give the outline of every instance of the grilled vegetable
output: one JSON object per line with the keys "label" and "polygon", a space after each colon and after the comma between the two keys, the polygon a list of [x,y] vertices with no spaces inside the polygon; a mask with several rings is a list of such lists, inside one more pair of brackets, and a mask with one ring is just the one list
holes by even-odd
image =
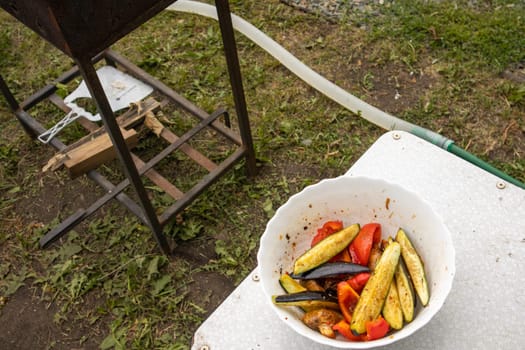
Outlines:
{"label": "grilled vegetable", "polygon": [[396,270],[395,275],[395,280],[398,292],[399,299],[401,308],[403,313],[404,320],[407,322],[412,322],[414,314],[415,301],[416,301],[412,284],[409,278],[403,263],[402,259],[401,259]]}
{"label": "grilled vegetable", "polygon": [[403,328],[403,315],[398,294],[398,290],[394,279],[393,279],[384,304],[382,312],[384,319],[389,323],[390,327],[397,330]]}
{"label": "grilled vegetable", "polygon": [[282,295],[272,297],[273,301],[276,305],[283,306],[298,306],[304,309],[312,310],[313,309],[326,308],[328,309],[339,310],[339,306],[336,299],[323,292],[318,292],[305,291],[301,292],[293,293]]}
{"label": "grilled vegetable", "polygon": [[328,236],[334,233],[338,232],[343,229],[343,225],[342,221],[338,220],[333,220],[335,221],[329,221],[324,223],[322,227],[317,230],[317,234],[314,237],[311,242],[311,247],[315,246],[315,245]]}
{"label": "grilled vegetable", "polygon": [[316,291],[323,292],[326,290],[315,280],[302,280],[300,283],[302,286],[306,288],[306,290],[311,291]]}
{"label": "grilled vegetable", "polygon": [[367,272],[363,272],[365,273],[360,273],[347,280],[347,281],[350,285],[357,293],[361,293],[362,290],[368,281],[368,278],[369,280],[371,274]]}
{"label": "grilled vegetable", "polygon": [[374,243],[378,243],[381,239],[381,225],[374,223],[370,223],[365,225],[361,228],[359,233],[350,245],[348,249],[350,253],[351,258],[354,263],[366,266],[368,265],[371,250]]}
{"label": "grilled vegetable", "polygon": [[368,266],[370,270],[374,270],[377,263],[382,253],[382,246],[380,241],[379,243],[375,243],[373,244],[369,258]]}
{"label": "grilled vegetable", "polygon": [[378,318],[372,321],[367,321],[365,325],[366,329],[366,335],[365,339],[369,341],[379,339],[385,337],[389,330],[389,325],[387,321],[382,317],[378,315]]}
{"label": "grilled vegetable", "polygon": [[376,267],[362,292],[353,314],[351,322],[351,330],[356,334],[361,334],[366,332],[366,322],[372,321],[378,318],[380,314],[392,281],[396,267],[397,267],[400,255],[400,245],[396,242],[391,242],[385,249],[378,262]]}
{"label": "grilled vegetable", "polygon": [[401,254],[405,263],[415,290],[423,306],[427,306],[429,299],[429,292],[423,263],[420,257],[406,234],[402,229],[398,229],[395,240],[401,245]]}
{"label": "grilled vegetable", "polygon": [[284,274],[279,278],[279,282],[282,288],[288,293],[292,293],[303,292],[307,290],[307,289],[289,275],[288,274]]}
{"label": "grilled vegetable", "polygon": [[340,231],[330,235],[325,238],[308,250],[295,261],[293,273],[294,275],[298,275],[310,270],[326,262],[336,255],[348,246],[349,243],[355,238],[359,231],[360,226],[358,224],[354,224],[347,227]]}
{"label": "grilled vegetable", "polygon": [[354,335],[350,329],[350,325],[347,321],[343,319],[331,328],[339,333],[349,340],[354,341],[362,341],[366,340],[366,336],[364,335],[357,335],[359,336]]}
{"label": "grilled vegetable", "polygon": [[333,310],[327,309],[316,309],[318,310],[309,311],[303,316],[302,321],[309,327],[315,330],[319,330],[320,333],[330,338],[335,338],[336,335],[332,328],[336,324],[343,319],[342,315],[338,312]]}
{"label": "grilled vegetable", "polygon": [[352,318],[352,314],[359,299],[359,295],[350,285],[347,281],[340,281],[337,286],[337,297],[339,304],[340,309],[346,321],[350,322]]}
{"label": "grilled vegetable", "polygon": [[347,274],[356,274],[370,271],[368,267],[352,263],[344,262],[336,262],[332,263],[325,263],[313,269],[303,273],[299,274],[295,274],[291,275],[292,278],[297,279],[311,279],[324,278],[342,275]]}
{"label": "grilled vegetable", "polygon": [[[304,292],[309,290],[302,285],[287,274],[285,274],[280,277],[279,282],[281,286],[286,292],[290,294],[293,293]],[[316,309],[322,306],[316,305],[315,304],[310,306],[305,305],[301,307],[302,310],[306,312]],[[314,283],[316,282],[314,281],[310,281]]]}

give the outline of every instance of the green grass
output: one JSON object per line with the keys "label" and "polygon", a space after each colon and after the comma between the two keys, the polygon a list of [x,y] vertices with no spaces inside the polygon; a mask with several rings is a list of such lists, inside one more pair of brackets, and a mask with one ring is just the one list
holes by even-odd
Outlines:
{"label": "green grass", "polygon": [[[186,349],[195,330],[213,306],[213,295],[196,291],[202,273],[222,274],[235,286],[256,266],[256,247],[267,220],[290,195],[323,178],[341,175],[384,132],[316,93],[243,36],[236,35],[260,174],[254,179],[247,178],[240,163],[165,228],[175,240],[179,254],[171,261],[160,255],[147,228],[114,204],[67,235],[60,243],[46,250],[38,249],[38,239],[68,214],[67,209],[44,223],[32,219],[20,206],[32,204],[50,183],[67,181],[62,173],[41,175],[40,167],[53,154],[27,138],[2,98],[0,102],[0,308],[23,285],[34,289],[42,302],[59,305],[54,321],[68,334],[73,324],[85,328],[86,336],[97,339],[102,349]],[[263,30],[314,69],[356,95],[385,109],[393,108],[398,116],[436,131],[518,179],[525,182],[524,143],[525,84],[501,78],[501,73],[514,64],[525,61],[525,9],[519,1],[490,1],[471,6],[465,1],[398,1],[375,7],[376,12],[349,12],[335,25],[320,17],[295,11],[276,0],[263,2],[251,1],[231,1],[232,10]],[[197,16],[163,13],[115,45],[118,51],[208,111],[221,106],[232,107],[218,27],[214,21]],[[73,63],[3,12],[0,12],[0,71],[20,100],[50,80]],[[388,92],[394,76],[411,94],[403,106],[377,97]],[[229,151],[202,139],[198,147],[212,148],[218,160]],[[43,106],[35,111],[47,123],[61,116]],[[146,136],[138,151],[146,153],[159,146]],[[167,167],[176,165],[186,172],[184,157],[173,156]],[[166,207],[173,200],[156,192],[155,204]],[[428,83],[410,91],[410,78]],[[80,132],[73,127],[64,133],[73,140]],[[102,169],[113,177],[122,176],[109,166]],[[187,128],[185,120],[179,119],[173,128]],[[93,191],[85,181],[81,183],[86,192]],[[69,195],[58,188],[57,198]],[[207,249],[204,259],[199,249]]]}
{"label": "green grass", "polygon": [[387,9],[383,15],[368,20],[372,31],[370,38],[372,42],[394,37],[398,39],[400,43],[397,48],[399,55],[409,59],[408,64],[414,57],[409,51],[419,52],[426,50],[437,59],[444,59],[454,61],[464,69],[489,69],[500,72],[510,64],[525,59],[525,54],[522,49],[525,45],[525,39],[522,34],[525,27],[525,19],[519,14],[523,12],[523,3],[515,1],[492,1],[490,5],[481,3],[478,8],[470,6],[468,1],[406,1],[398,1]]}

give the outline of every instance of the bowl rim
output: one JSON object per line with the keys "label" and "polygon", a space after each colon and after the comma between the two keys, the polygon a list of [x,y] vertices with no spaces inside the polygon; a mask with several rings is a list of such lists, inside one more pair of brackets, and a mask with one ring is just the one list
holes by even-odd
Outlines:
{"label": "bowl rim", "polygon": [[394,182],[388,181],[383,179],[366,176],[340,175],[336,177],[323,179],[316,183],[307,186],[300,191],[290,196],[286,202],[277,209],[272,217],[267,223],[264,233],[261,235],[259,249],[257,253],[257,259],[262,288],[267,300],[267,302],[281,320],[284,322],[282,315],[283,311],[271,301],[271,293],[265,288],[263,260],[262,258],[264,243],[272,236],[270,230],[282,213],[286,211],[288,206],[292,205],[296,201],[307,193],[311,192],[335,182],[344,182],[348,181],[352,182],[367,181],[382,185],[400,191],[404,192],[410,196],[416,198],[433,213],[436,221],[441,227],[444,240],[447,244],[447,274],[449,277],[443,280],[441,284],[441,297],[438,299],[432,299],[431,310],[421,315],[421,311],[414,318],[411,323],[418,319],[416,326],[406,329],[406,325],[400,330],[395,331],[390,335],[380,339],[371,341],[355,342],[349,340],[333,339],[325,337],[318,333],[319,337],[313,337],[314,331],[309,329],[305,332],[297,327],[295,323],[289,322],[285,322],[292,330],[314,342],[339,348],[352,349],[367,349],[387,345],[408,337],[424,327],[441,309],[451,290],[456,271],[455,262],[455,250],[451,233],[441,216],[432,206],[428,201],[416,192]]}

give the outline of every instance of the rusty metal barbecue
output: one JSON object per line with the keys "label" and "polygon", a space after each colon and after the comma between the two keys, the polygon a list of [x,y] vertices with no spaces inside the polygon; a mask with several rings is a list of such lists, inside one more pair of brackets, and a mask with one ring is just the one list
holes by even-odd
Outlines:
{"label": "rusty metal barbecue", "polygon": [[[175,215],[187,206],[205,189],[214,182],[237,162],[244,159],[248,175],[255,175],[255,157],[230,12],[228,0],[215,0],[239,130],[239,135],[216,119],[226,111],[219,110],[209,114],[111,49],[110,46],[170,5],[174,0],[0,0],[1,7],[75,61],[75,66],[22,102],[18,102],[0,74],[0,88],[10,107],[26,131],[35,138],[46,130],[28,111],[37,104],[48,99],[66,112],[64,101],[57,101],[57,84],[64,84],[79,76],[83,78],[96,105],[104,126],[111,139],[127,178],[116,186],[95,170],[88,171],[87,176],[105,189],[107,193],[85,209],[81,209],[65,220],[40,240],[42,248],[60,237],[97,210],[110,199],[115,198],[125,206],[150,228],[161,250],[168,255],[171,251],[170,244],[161,229]],[[200,121],[194,128],[180,137],[169,135],[170,145],[147,163],[141,161],[128,150],[109,102],[93,65],[103,60],[108,64],[122,69],[132,76],[152,87],[169,101],[193,115]],[[186,142],[203,128],[212,128],[237,145],[237,150],[219,164],[215,164],[201,154],[188,152],[193,160],[202,165],[209,171],[195,186],[185,193],[181,193],[174,204],[158,216],[150,200],[146,189],[141,180],[141,176],[152,169],[160,160],[175,150],[189,147]],[[67,146],[56,136],[48,142],[59,151]],[[129,184],[137,194],[138,203],[122,192]],[[166,188],[173,188],[172,184],[161,178]]]}

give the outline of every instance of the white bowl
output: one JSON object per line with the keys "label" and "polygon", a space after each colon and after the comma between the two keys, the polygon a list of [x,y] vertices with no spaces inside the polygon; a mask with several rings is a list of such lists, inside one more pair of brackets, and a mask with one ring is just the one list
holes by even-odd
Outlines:
{"label": "white bowl", "polygon": [[[455,270],[455,253],[450,232],[438,215],[424,199],[400,186],[381,180],[364,177],[341,176],[337,178],[323,180],[290,197],[286,203],[277,210],[273,218],[269,221],[261,238],[257,259],[260,276],[266,298],[281,320],[298,333],[318,343],[340,348],[355,349],[363,349],[386,345],[408,336],[424,326],[441,308],[451,288]],[[430,292],[430,299],[427,307],[418,307],[413,321],[405,324],[401,330],[395,331],[386,337],[377,340],[364,342],[352,342],[338,335],[336,339],[330,339],[309,328],[300,319],[303,311],[296,307],[277,307],[271,301],[271,295],[285,294],[278,281],[282,273],[292,271],[294,260],[307,250],[315,232],[324,222],[335,219],[342,220],[345,227],[356,222],[363,225],[369,222],[377,222],[381,224],[383,238],[390,236],[394,237],[398,228],[402,227],[407,232],[424,263]],[[281,327],[277,324],[271,327]]]}

